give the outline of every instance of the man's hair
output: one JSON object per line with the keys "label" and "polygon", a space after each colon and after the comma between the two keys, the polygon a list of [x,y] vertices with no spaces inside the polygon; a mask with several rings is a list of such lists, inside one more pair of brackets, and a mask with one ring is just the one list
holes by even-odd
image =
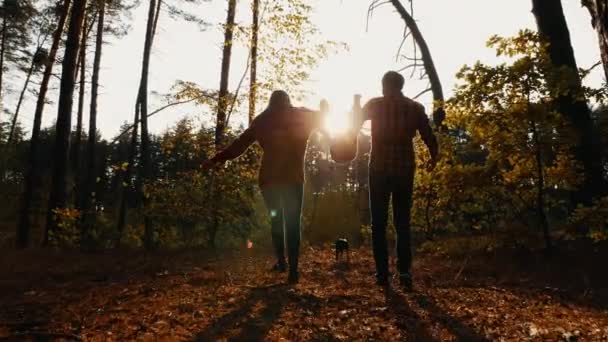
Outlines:
{"label": "man's hair", "polygon": [[405,80],[403,76],[397,72],[393,71],[386,72],[382,79],[383,84],[389,85],[391,87],[395,89],[402,90],[404,86]]}
{"label": "man's hair", "polygon": [[289,95],[285,91],[277,90],[272,93],[269,100],[268,109],[270,111],[277,111],[284,110],[291,107],[291,103]]}

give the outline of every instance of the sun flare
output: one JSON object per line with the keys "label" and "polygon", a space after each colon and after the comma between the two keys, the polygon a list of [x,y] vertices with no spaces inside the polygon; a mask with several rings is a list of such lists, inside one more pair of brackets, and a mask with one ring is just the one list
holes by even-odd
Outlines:
{"label": "sun flare", "polygon": [[351,128],[351,124],[346,113],[342,113],[330,112],[325,119],[324,126],[325,130],[333,137],[339,136],[344,134]]}

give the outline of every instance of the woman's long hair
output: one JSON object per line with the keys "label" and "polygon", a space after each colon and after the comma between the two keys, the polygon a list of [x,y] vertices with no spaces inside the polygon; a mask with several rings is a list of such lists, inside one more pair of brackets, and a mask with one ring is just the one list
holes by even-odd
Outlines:
{"label": "woman's long hair", "polygon": [[289,95],[285,91],[277,90],[272,93],[270,97],[268,106],[265,112],[274,113],[284,111],[291,108],[291,103]]}

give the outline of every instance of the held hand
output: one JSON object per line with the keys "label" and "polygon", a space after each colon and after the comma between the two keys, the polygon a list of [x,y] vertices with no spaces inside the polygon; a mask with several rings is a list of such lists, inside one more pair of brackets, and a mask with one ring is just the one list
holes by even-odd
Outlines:
{"label": "held hand", "polygon": [[326,115],[329,111],[329,103],[326,99],[322,99],[320,102],[320,110],[321,114]]}

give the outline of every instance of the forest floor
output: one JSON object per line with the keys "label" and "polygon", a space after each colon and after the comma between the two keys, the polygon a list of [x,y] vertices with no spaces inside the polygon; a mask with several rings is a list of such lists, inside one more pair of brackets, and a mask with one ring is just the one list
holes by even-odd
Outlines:
{"label": "forest floor", "polygon": [[[267,272],[273,262],[268,255],[254,250],[235,252],[217,257],[201,252],[159,253],[147,256],[134,252],[110,252],[94,255],[41,252],[11,252],[0,259],[0,340],[62,340],[115,341],[135,340],[160,341],[184,340],[189,341],[245,340],[292,341],[385,341],[568,340],[608,341],[608,284],[605,273],[607,254],[589,250],[585,259],[575,258],[566,252],[549,259],[534,252],[510,250],[448,256],[444,253],[417,253],[414,267],[415,291],[407,293],[395,286],[386,290],[377,286],[373,282],[373,259],[367,248],[352,251],[350,264],[336,264],[331,250],[306,247],[301,258],[301,280],[295,287],[286,285],[286,275]],[[590,264],[598,265],[598,272],[588,268]]]}

